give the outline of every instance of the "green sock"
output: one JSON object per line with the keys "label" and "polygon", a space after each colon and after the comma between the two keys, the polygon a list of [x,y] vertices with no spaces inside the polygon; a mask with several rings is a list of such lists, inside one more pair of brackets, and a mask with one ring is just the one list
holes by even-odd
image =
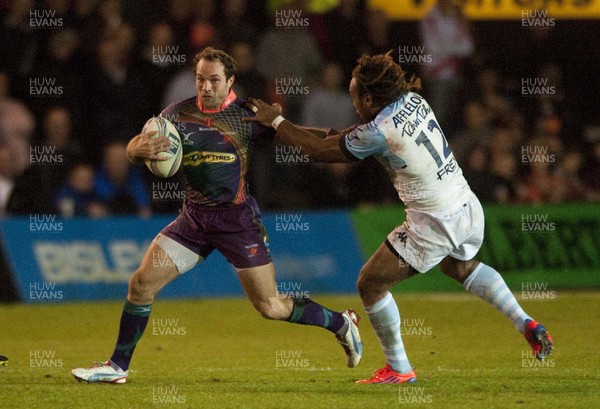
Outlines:
{"label": "green sock", "polygon": [[115,364],[125,371],[128,370],[133,353],[137,343],[141,338],[147,325],[153,304],[143,305],[137,305],[126,301],[123,310],[121,318],[118,339],[112,356],[110,360]]}

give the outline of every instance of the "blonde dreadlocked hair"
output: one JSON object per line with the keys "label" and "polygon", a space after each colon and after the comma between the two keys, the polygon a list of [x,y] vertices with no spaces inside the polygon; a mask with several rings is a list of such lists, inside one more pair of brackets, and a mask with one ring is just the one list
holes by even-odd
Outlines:
{"label": "blonde dreadlocked hair", "polygon": [[382,107],[398,99],[401,95],[411,91],[415,91],[420,89],[420,79],[413,75],[408,82],[405,78],[406,72],[393,59],[390,55],[392,51],[390,51],[385,54],[381,54],[372,56],[364,55],[358,60],[358,64],[354,69],[351,76],[357,80],[359,95],[370,94],[375,104]]}

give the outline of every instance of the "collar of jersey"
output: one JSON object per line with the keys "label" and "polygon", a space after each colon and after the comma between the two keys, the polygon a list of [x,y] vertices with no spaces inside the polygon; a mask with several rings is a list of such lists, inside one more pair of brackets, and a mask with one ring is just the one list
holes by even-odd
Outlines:
{"label": "collar of jersey", "polygon": [[237,96],[233,90],[234,89],[230,89],[229,93],[225,99],[223,101],[221,105],[218,109],[204,109],[203,107],[199,95],[197,98],[197,104],[201,112],[210,114],[219,112],[223,110],[233,102],[237,97]]}

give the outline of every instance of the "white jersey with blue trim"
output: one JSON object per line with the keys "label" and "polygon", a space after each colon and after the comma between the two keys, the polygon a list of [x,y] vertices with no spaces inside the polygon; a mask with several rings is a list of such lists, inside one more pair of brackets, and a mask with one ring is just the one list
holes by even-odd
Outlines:
{"label": "white jersey with blue trim", "polygon": [[470,189],[439,125],[431,108],[422,96],[410,91],[394,102],[388,105],[370,122],[356,128],[344,137],[343,144],[350,154],[360,160],[372,155],[385,167],[400,198],[408,208],[429,211],[436,211],[448,209],[461,200]]}

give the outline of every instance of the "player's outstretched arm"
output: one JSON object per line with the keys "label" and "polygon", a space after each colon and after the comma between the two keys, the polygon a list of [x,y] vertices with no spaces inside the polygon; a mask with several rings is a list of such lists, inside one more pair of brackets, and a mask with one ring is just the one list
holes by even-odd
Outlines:
{"label": "player's outstretched arm", "polygon": [[318,137],[311,132],[286,120],[281,117],[281,106],[277,104],[270,105],[261,100],[249,98],[249,103],[250,109],[255,113],[254,117],[243,118],[244,121],[250,121],[257,122],[266,127],[271,127],[277,130],[276,140],[285,144],[300,147],[303,154],[307,154],[313,160],[317,162],[326,162],[330,163],[343,162],[351,162],[353,159],[347,156],[340,148],[340,140],[345,134],[336,133],[322,139]]}
{"label": "player's outstretched arm", "polygon": [[319,128],[303,126],[297,126],[301,129],[306,131],[310,133],[314,136],[320,139],[324,139],[324,138],[338,134],[338,131],[330,128]]}
{"label": "player's outstretched arm", "polygon": [[166,160],[166,158],[160,157],[157,154],[164,151],[169,148],[169,140],[165,137],[151,138],[157,131],[153,131],[148,133],[142,133],[137,135],[131,139],[127,146],[126,153],[130,162],[136,164],[143,164],[145,160]]}
{"label": "player's outstretched arm", "polygon": [[340,140],[345,136],[342,134],[335,134],[322,139],[315,136],[311,132],[306,131],[289,121],[285,120],[277,127],[276,140],[288,145],[301,147],[302,153],[309,155],[310,158],[316,162],[338,163],[345,162],[350,162],[354,160],[350,158],[340,149]]}

